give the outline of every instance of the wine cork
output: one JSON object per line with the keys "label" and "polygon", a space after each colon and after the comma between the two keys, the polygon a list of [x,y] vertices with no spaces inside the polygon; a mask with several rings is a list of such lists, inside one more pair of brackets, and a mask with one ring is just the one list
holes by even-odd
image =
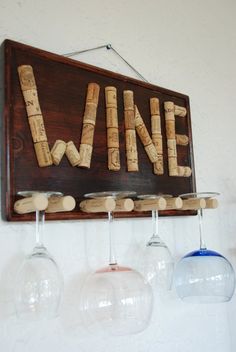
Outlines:
{"label": "wine cork", "polygon": [[40,106],[37,92],[36,88],[34,89],[22,91],[24,99],[27,112],[27,116],[29,117],[34,115],[38,115],[42,114]]}
{"label": "wine cork", "polygon": [[168,210],[181,209],[183,205],[183,200],[179,197],[171,197],[169,198],[165,198],[166,202],[166,210]]}
{"label": "wine cork", "polygon": [[164,104],[165,113],[166,131],[167,142],[168,150],[168,160],[169,176],[178,176],[178,172],[177,153],[175,135],[175,122],[174,107],[174,103],[170,101],[166,101]]}
{"label": "wine cork", "polygon": [[81,144],[87,144],[92,146],[93,145],[94,135],[94,125],[85,123],[83,124],[81,140]]}
{"label": "wine cork", "polygon": [[137,145],[135,127],[135,121],[134,102],[134,98],[133,91],[129,90],[124,90],[123,93],[124,111],[125,133],[126,151],[126,155],[127,171],[130,172],[136,172],[139,170],[138,163],[138,158]]}
{"label": "wine cork", "polygon": [[206,207],[206,203],[205,199],[201,198],[190,198],[188,199],[183,199],[183,205],[181,209],[182,210],[193,210],[202,209]]}
{"label": "wine cork", "polygon": [[40,167],[44,167],[49,166],[53,164],[51,154],[50,152],[48,143],[45,141],[46,142],[42,142],[34,143],[34,147],[38,163],[38,164]]}
{"label": "wine cork", "polygon": [[124,113],[125,129],[130,130],[136,129],[135,128],[135,121],[134,110],[125,110]]}
{"label": "wine cork", "polygon": [[73,141],[69,141],[66,146],[66,150],[65,152],[68,159],[70,163],[73,167],[78,166],[80,163],[80,159],[81,161],[80,155]]}
{"label": "wine cork", "polygon": [[96,105],[98,105],[99,95],[100,90],[100,86],[98,84],[94,83],[89,83],[88,86],[87,91],[86,102],[88,103],[92,103]]}
{"label": "wine cork", "polygon": [[152,134],[161,134],[161,123],[160,116],[158,115],[151,115],[151,126]]}
{"label": "wine cork", "polygon": [[32,137],[37,160],[40,167],[44,167],[52,165],[52,160],[47,141],[47,137],[42,114],[39,103],[36,84],[32,67],[29,65],[23,65],[18,67],[18,71],[20,83],[26,107],[26,109]]}
{"label": "wine cork", "polygon": [[124,105],[124,110],[129,110],[133,111],[134,109],[134,104],[133,91],[129,90],[125,90],[123,91]]}
{"label": "wine cork", "polygon": [[135,130],[127,130],[125,131],[126,145],[126,150],[127,168],[128,172],[135,172],[139,170],[138,163],[138,157],[136,139],[136,134]]}
{"label": "wine cork", "polygon": [[177,145],[187,146],[189,143],[189,139],[187,135],[175,134],[176,141]]}
{"label": "wine cork", "polygon": [[78,165],[79,167],[90,168],[91,163],[91,159],[93,147],[87,144],[80,144],[79,155],[80,153],[80,161]]}
{"label": "wine cork", "polygon": [[86,103],[84,114],[83,121],[84,124],[91,124],[95,126],[96,122],[97,106],[96,104],[92,103]]}
{"label": "wine cork", "polygon": [[152,134],[152,141],[156,148],[158,155],[162,155],[163,153],[163,146],[162,135],[159,133],[154,133],[156,134]]}
{"label": "wine cork", "polygon": [[187,111],[185,107],[180,106],[176,105],[174,105],[174,113],[176,116],[185,117],[187,115]]}
{"label": "wine cork", "polygon": [[137,150],[130,150],[126,152],[127,162],[127,171],[130,172],[135,172],[139,171],[138,161],[137,156]]}
{"label": "wine cork", "polygon": [[108,169],[112,171],[119,171],[120,169],[120,156],[119,149],[117,148],[109,148],[108,151]]}
{"label": "wine cork", "polygon": [[192,171],[190,167],[180,166],[178,166],[178,176],[181,177],[190,177],[192,173]]}
{"label": "wine cork", "polygon": [[175,120],[166,120],[166,135],[167,139],[175,139]]}
{"label": "wine cork", "polygon": [[86,101],[84,114],[83,119],[83,124],[91,124],[95,126],[96,123],[96,119],[98,102],[99,97],[100,87],[98,84],[94,83],[89,83],[87,89]]}
{"label": "wine cork", "polygon": [[135,129],[135,125],[134,106],[134,102],[133,91],[129,90],[125,90],[123,91],[124,107],[124,111],[125,129],[128,130],[130,129],[133,130]]}
{"label": "wine cork", "polygon": [[83,123],[81,140],[80,149],[79,147],[80,153],[80,161],[76,165],[81,167],[90,168],[93,146],[94,137],[94,133],[96,121],[98,101],[99,99],[100,86],[95,83],[89,83],[87,89],[86,101],[84,114],[83,119]]}
{"label": "wine cork", "polygon": [[159,155],[158,153],[158,158],[157,163],[156,161],[153,165],[153,170],[154,174],[159,175],[163,175],[164,173],[163,155]]}
{"label": "wine cork", "polygon": [[161,123],[160,114],[159,99],[154,97],[150,99],[151,124],[152,137],[152,141],[156,149],[158,157],[158,159],[153,165],[153,170],[154,174],[158,175],[162,175],[164,174],[163,153],[163,144],[161,130]]}
{"label": "wine cork", "polygon": [[107,147],[110,148],[117,148],[118,150],[119,146],[119,132],[117,128],[107,128]]}
{"label": "wine cork", "polygon": [[124,199],[120,199],[116,200],[116,206],[114,210],[114,212],[129,212],[133,210],[134,208],[134,203],[132,199],[128,198]]}
{"label": "wine cork", "polygon": [[53,162],[55,165],[59,165],[60,162],[62,158],[65,153],[67,145],[64,141],[60,140],[56,140],[53,147],[51,151],[51,154]]}
{"label": "wine cork", "polygon": [[40,142],[47,141],[47,138],[44,123],[42,115],[35,115],[30,117],[29,116],[28,122],[29,122],[32,138],[34,143]]}
{"label": "wine cork", "polygon": [[141,141],[144,146],[148,146],[148,145],[152,144],[152,140],[148,132],[146,127],[143,122],[143,124],[136,127],[137,134],[138,134]]}
{"label": "wine cork", "polygon": [[36,89],[36,84],[33,72],[32,66],[28,65],[20,65],[22,66],[18,66],[18,71],[21,87],[22,91],[34,89]]}
{"label": "wine cork", "polygon": [[168,153],[168,157],[175,157],[177,158],[176,140],[174,139],[168,139],[167,141]]}
{"label": "wine cork", "polygon": [[159,99],[155,97],[151,98],[150,99],[150,111],[152,116],[155,115],[160,115],[160,112]]}
{"label": "wine cork", "polygon": [[24,214],[29,213],[37,211],[35,210],[41,211],[46,209],[48,205],[48,200],[46,196],[39,193],[37,193],[30,197],[24,198],[19,200],[15,202],[14,207],[14,211],[18,214]]}
{"label": "wine cork", "polygon": [[177,157],[168,157],[168,162],[169,172],[169,176],[179,176],[178,170]]}
{"label": "wine cork", "polygon": [[109,108],[117,108],[117,91],[115,87],[111,86],[107,86],[106,88],[105,86],[105,93],[106,107]]}
{"label": "wine cork", "polygon": [[136,134],[135,130],[126,130],[125,132],[126,146],[126,150],[129,151],[137,151],[136,138]]}
{"label": "wine cork", "polygon": [[107,128],[118,128],[118,117],[117,108],[107,108],[106,111],[106,124]]}
{"label": "wine cork", "polygon": [[148,155],[149,159],[152,163],[154,163],[158,161],[158,156],[156,148],[152,142],[151,144],[144,147],[145,150],[147,155]]}
{"label": "wine cork", "polygon": [[135,106],[135,124],[136,130],[142,143],[147,154],[151,162],[153,163],[157,161],[158,161],[158,155],[155,147],[149,134],[142,118],[140,114],[136,105]]}
{"label": "wine cork", "polygon": [[76,203],[74,198],[71,196],[63,196],[59,197],[57,196],[51,196],[48,201],[48,205],[46,209],[46,213],[54,213],[59,212],[72,211],[75,207]]}
{"label": "wine cork", "polygon": [[174,103],[170,101],[166,101],[165,103],[164,101],[165,118],[167,120],[175,120],[175,118],[174,111],[175,113]]}
{"label": "wine cork", "polygon": [[167,139],[175,139],[175,122],[174,107],[174,103],[172,102],[166,102],[164,103],[165,113],[166,129],[166,133]]}
{"label": "wine cork", "polygon": [[135,127],[141,141],[144,146],[144,147],[148,145],[152,144],[152,140],[150,136],[142,118],[140,114],[136,105],[135,106]]}
{"label": "wine cork", "polygon": [[115,87],[109,86],[105,88],[105,93],[106,115],[107,138],[108,158],[108,169],[112,171],[116,171],[120,170],[120,163],[119,140],[118,120],[117,107],[117,91]]}
{"label": "wine cork", "polygon": [[85,200],[80,203],[80,207],[81,211],[89,213],[90,213],[111,212],[115,210],[116,204],[115,200],[111,198],[101,198],[97,199],[91,199]]}
{"label": "wine cork", "polygon": [[165,210],[166,208],[166,200],[162,197],[154,199],[150,199],[138,200],[134,201],[134,210],[137,211],[141,211],[160,210]]}
{"label": "wine cork", "polygon": [[217,199],[213,198],[205,198],[206,203],[206,207],[204,208],[209,209],[215,209],[217,208],[219,204]]}

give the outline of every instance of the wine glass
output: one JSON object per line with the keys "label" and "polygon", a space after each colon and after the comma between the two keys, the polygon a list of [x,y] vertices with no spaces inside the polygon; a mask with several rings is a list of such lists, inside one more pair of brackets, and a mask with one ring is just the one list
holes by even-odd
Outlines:
{"label": "wine glass", "polygon": [[[142,254],[141,263],[140,265],[141,267],[140,271],[143,275],[148,283],[155,287],[156,286],[160,290],[170,290],[172,282],[174,263],[171,253],[165,242],[159,237],[159,231],[158,227],[159,223],[158,211],[157,207],[153,202],[152,217],[152,236],[146,244],[146,246]],[[136,198],[144,200],[146,199],[155,200],[162,198],[171,198],[171,195],[140,195]]]}
{"label": "wine glass", "polygon": [[[177,293],[180,298],[186,302],[205,303],[212,303],[227,302],[232,298],[235,288],[235,275],[234,270],[230,262],[221,254],[215,251],[207,249],[203,235],[203,210],[201,207],[198,211],[198,215],[200,239],[200,248],[187,254],[178,262],[174,275],[174,281]],[[216,197],[220,194],[216,192],[200,192],[180,195],[183,199],[190,198],[202,198],[206,200],[206,209],[209,202],[217,202]],[[212,208],[217,207],[215,206],[209,206]]]}
{"label": "wine glass", "polygon": [[[82,312],[86,326],[92,328],[97,324],[105,330],[108,334],[117,335],[122,335],[138,333],[147,327],[151,317],[153,296],[151,287],[137,271],[131,268],[122,266],[117,263],[113,239],[112,226],[113,218],[112,211],[108,211],[109,240],[109,265],[96,271],[88,277],[81,291],[80,300],[80,308]],[[114,199],[119,199],[134,195],[134,192],[100,192],[85,195],[85,197],[93,198],[106,197],[110,197]]]}
{"label": "wine glass", "polygon": [[[57,316],[63,289],[63,280],[62,275],[55,261],[47,250],[42,241],[45,217],[45,210],[36,210],[36,219],[35,234],[36,242],[31,254],[28,255],[25,259],[17,274],[15,286],[15,306],[17,317],[28,320],[41,320],[53,318]],[[25,192],[19,192],[18,194],[24,197],[30,197],[39,193],[48,198],[52,196],[62,196],[62,193],[58,192],[44,192],[29,191]]]}

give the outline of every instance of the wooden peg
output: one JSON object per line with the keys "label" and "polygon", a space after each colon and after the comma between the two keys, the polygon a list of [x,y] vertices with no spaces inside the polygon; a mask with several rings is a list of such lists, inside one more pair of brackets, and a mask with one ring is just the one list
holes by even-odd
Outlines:
{"label": "wooden peg", "polygon": [[98,199],[91,199],[85,200],[80,203],[80,209],[84,212],[90,213],[94,213],[107,212],[114,211],[116,204],[115,200],[111,198],[100,198]]}
{"label": "wooden peg", "polygon": [[46,209],[48,205],[48,200],[46,196],[42,194],[38,193],[37,193],[30,197],[24,198],[19,200],[15,202],[14,207],[14,211],[18,214],[24,214],[29,213],[37,211],[35,210],[41,211]]}
{"label": "wooden peg", "polygon": [[114,212],[129,212],[133,210],[134,208],[134,203],[132,199],[128,198],[124,199],[120,199],[116,200],[116,206]]}
{"label": "wooden peg", "polygon": [[166,199],[162,197],[154,199],[148,199],[138,200],[134,201],[134,210],[137,211],[141,211],[160,210],[165,210],[166,208]]}
{"label": "wooden peg", "polygon": [[204,198],[191,198],[187,199],[183,199],[183,205],[181,209],[182,210],[191,210],[204,209],[206,206],[206,202]]}
{"label": "wooden peg", "polygon": [[209,209],[215,209],[217,208],[219,204],[217,199],[213,198],[205,198],[206,203],[206,207],[204,208]]}
{"label": "wooden peg", "polygon": [[183,205],[183,200],[179,197],[169,197],[171,198],[167,197],[169,198],[165,198],[166,202],[166,210],[168,210],[181,209]]}
{"label": "wooden peg", "polygon": [[53,196],[49,198],[48,202],[48,206],[46,209],[46,213],[52,213],[61,212],[70,211],[74,209],[76,204],[75,199],[71,196]]}

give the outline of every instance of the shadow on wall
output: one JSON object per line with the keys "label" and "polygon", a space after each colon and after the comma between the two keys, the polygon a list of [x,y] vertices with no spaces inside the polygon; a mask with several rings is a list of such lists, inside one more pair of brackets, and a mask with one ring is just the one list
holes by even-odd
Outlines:
{"label": "shadow on wall", "polygon": [[17,273],[19,268],[23,261],[24,261],[25,257],[24,253],[23,252],[15,255],[6,263],[2,271],[2,274],[0,278],[0,312],[1,310],[0,319],[3,321],[10,317],[15,316],[14,295],[16,277],[16,273]]}

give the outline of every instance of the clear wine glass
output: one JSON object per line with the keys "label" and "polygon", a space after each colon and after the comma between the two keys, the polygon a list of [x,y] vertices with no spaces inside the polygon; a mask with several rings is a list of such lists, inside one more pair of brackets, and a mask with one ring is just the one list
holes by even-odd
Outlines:
{"label": "clear wine glass", "polygon": [[[63,288],[63,280],[62,275],[54,259],[49,253],[44,245],[42,240],[45,220],[45,210],[40,211],[36,210],[36,219],[35,234],[36,242],[31,254],[26,257],[17,274],[15,286],[15,307],[17,316],[22,319],[30,320],[41,320],[54,318],[58,315],[58,311],[61,300]],[[58,192],[46,192],[28,191],[26,192],[19,192],[18,194],[24,197],[29,197],[39,193],[44,195],[48,198],[52,196],[62,196],[62,193]]]}
{"label": "clear wine glass", "polygon": [[[203,209],[199,209],[198,212],[199,230],[200,236],[200,248],[185,255],[177,264],[174,275],[174,282],[178,296],[183,300],[187,302],[204,303],[212,303],[227,302],[232,298],[235,288],[235,275],[234,270],[230,262],[221,254],[215,251],[207,249],[204,239],[203,232]],[[200,192],[180,195],[180,197],[184,199],[189,198],[203,198],[206,200],[214,199],[220,194],[216,192]]]}
{"label": "clear wine glass", "polygon": [[[171,290],[174,266],[174,261],[172,257],[171,253],[165,242],[160,238],[159,233],[159,218],[157,209],[152,209],[152,236],[146,244],[146,246],[142,254],[140,271],[143,275],[148,283],[150,283],[153,287],[157,286],[159,290]],[[169,195],[139,195],[138,198],[141,199],[158,199],[162,197],[165,198],[172,197]]]}
{"label": "clear wine glass", "polygon": [[[152,290],[149,284],[146,283],[142,275],[132,268],[122,266],[117,263],[114,246],[112,229],[113,217],[112,212],[108,212],[109,240],[109,265],[96,271],[88,277],[81,291],[80,300],[80,308],[83,314],[85,323],[88,328],[92,328],[97,324],[105,330],[108,334],[117,335],[122,335],[138,333],[143,330],[148,326],[151,316],[153,299]],[[115,199],[133,196],[135,192],[99,192],[85,195],[85,197],[93,198],[104,197],[111,197]]]}

